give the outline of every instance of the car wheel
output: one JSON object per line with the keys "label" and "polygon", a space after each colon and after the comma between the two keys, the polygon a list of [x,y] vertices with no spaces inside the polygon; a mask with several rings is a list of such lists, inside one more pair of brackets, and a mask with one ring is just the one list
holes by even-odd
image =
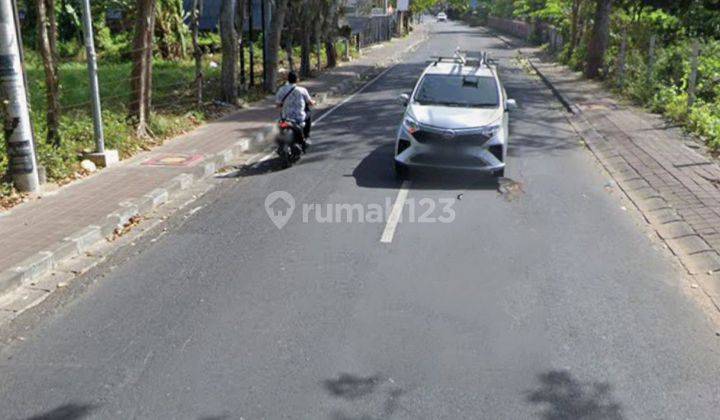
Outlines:
{"label": "car wheel", "polygon": [[394,162],[394,174],[396,179],[401,181],[406,180],[409,178],[409,168],[405,165],[401,163],[397,162]]}

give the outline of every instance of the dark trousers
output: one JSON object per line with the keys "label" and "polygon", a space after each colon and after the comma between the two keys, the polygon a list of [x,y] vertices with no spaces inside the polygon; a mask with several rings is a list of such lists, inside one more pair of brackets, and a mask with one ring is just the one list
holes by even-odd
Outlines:
{"label": "dark trousers", "polygon": [[312,121],[311,114],[309,110],[306,110],[306,116],[304,128],[303,129],[303,133],[305,139],[309,138],[311,129]]}

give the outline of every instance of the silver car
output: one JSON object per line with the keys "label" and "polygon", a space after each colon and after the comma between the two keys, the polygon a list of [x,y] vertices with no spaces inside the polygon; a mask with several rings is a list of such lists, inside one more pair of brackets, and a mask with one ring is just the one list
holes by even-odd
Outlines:
{"label": "silver car", "polygon": [[398,130],[395,148],[395,174],[400,179],[408,178],[410,167],[430,167],[477,170],[499,177],[504,176],[507,154],[509,110],[517,107],[515,100],[508,99],[497,74],[497,69],[484,54],[480,59],[470,60],[456,53],[454,57],[441,57],[434,60],[424,71],[411,94],[402,94],[399,99],[406,107],[402,122]]}

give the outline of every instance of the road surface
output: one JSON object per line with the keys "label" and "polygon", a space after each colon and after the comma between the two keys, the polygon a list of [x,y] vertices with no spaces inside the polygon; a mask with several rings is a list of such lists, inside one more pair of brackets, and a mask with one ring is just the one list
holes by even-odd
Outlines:
{"label": "road surface", "polygon": [[[49,309],[44,319],[28,320],[22,338],[0,352],[0,417],[5,418],[359,419],[716,418],[720,401],[720,343],[715,326],[685,289],[683,274],[676,263],[647,234],[567,123],[564,111],[543,84],[519,65],[515,52],[491,36],[453,22],[433,24],[432,35],[407,62],[394,67],[317,124],[312,152],[292,169],[279,171],[272,160],[244,170],[199,201],[201,209],[186,219],[171,220],[166,235],[142,242],[82,291]],[[521,105],[511,116],[512,137],[506,179],[499,183],[467,173],[422,173],[405,185],[395,181],[391,170],[393,137],[403,111],[395,97],[410,90],[430,55],[451,53],[457,47],[476,52],[485,50],[498,59],[508,94]],[[291,194],[296,210],[280,230],[266,214],[266,196],[277,190]],[[405,204],[400,223],[387,223],[394,203]],[[270,210],[281,213],[290,209],[274,200]]]}

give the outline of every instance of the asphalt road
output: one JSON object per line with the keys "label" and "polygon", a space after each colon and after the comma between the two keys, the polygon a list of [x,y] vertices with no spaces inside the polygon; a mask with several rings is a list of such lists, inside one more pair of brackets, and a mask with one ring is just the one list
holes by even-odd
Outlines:
{"label": "asphalt road", "polygon": [[[171,221],[169,232],[158,239],[137,244],[138,253],[24,330],[24,337],[0,352],[0,418],[53,418],[326,419],[717,418],[720,395],[720,343],[715,327],[695,301],[683,291],[683,275],[666,251],[660,250],[616,194],[606,189],[607,179],[565,120],[565,113],[542,83],[522,69],[502,42],[457,23],[435,24],[430,38],[407,63],[395,67],[316,125],[313,151],[295,167],[279,172],[272,161],[247,169],[201,200],[202,209],[186,220]],[[452,52],[456,46],[472,51],[489,50],[499,61],[507,91],[521,106],[511,117],[512,138],[507,178],[502,184],[467,173],[421,173],[406,186],[408,205],[388,244],[379,242],[387,225],[370,216],[370,209],[394,203],[402,186],[392,177],[392,138],[403,111],[394,98],[410,89],[429,55]],[[265,199],[272,191],[288,191],[296,201],[294,216],[279,230],[266,215]],[[361,204],[364,222],[343,223],[334,212],[342,204]]]}

